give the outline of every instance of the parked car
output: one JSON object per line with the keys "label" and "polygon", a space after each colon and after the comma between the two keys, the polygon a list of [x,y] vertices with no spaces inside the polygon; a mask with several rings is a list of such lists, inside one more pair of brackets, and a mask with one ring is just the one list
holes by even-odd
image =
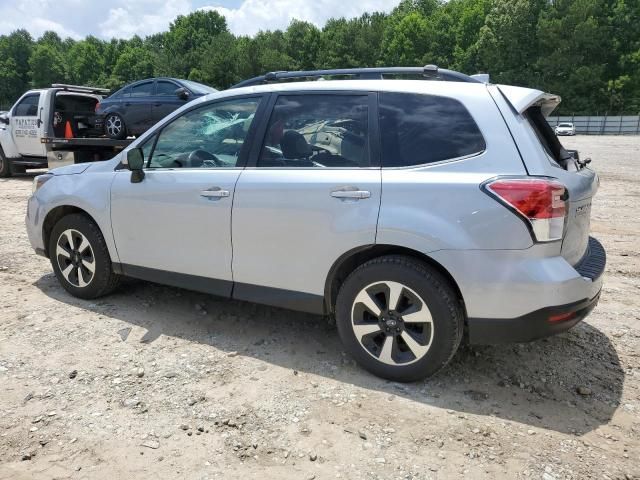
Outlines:
{"label": "parked car", "polygon": [[65,167],[36,178],[26,217],[28,236],[36,252],[49,258],[60,284],[75,297],[93,299],[113,291],[122,275],[242,300],[334,316],[343,345],[364,368],[391,380],[410,381],[436,373],[453,357],[466,331],[470,343],[497,343],[533,340],[569,329],[583,319],[597,303],[603,283],[605,253],[600,243],[589,235],[591,201],[598,187],[597,174],[564,150],[545,119],[561,98],[526,88],[486,84],[462,74],[430,67],[424,75],[445,81],[383,79],[383,75],[422,75],[423,69],[405,68],[339,70],[355,80],[262,83],[303,77],[330,76],[336,72],[277,72],[244,83],[249,88],[236,88],[201,97],[168,116],[111,161]]}
{"label": "parked car", "polygon": [[143,80],[127,85],[100,102],[96,109],[96,129],[113,139],[122,139],[128,136],[138,136],[167,115],[193,99],[218,91],[213,88],[193,81],[170,78],[153,78]]}
{"label": "parked car", "polygon": [[559,136],[567,135],[572,136],[576,134],[575,127],[572,123],[561,123],[556,126],[554,130],[556,135]]}

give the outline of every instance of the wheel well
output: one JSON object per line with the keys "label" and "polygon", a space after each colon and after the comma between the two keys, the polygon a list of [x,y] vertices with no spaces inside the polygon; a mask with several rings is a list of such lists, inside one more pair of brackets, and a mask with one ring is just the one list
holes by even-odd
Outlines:
{"label": "wheel well", "polygon": [[350,273],[364,263],[375,258],[386,255],[403,255],[415,258],[427,264],[437,270],[450,284],[455,290],[461,303],[466,315],[466,309],[464,305],[464,301],[459,286],[449,272],[440,264],[427,255],[412,249],[391,245],[372,245],[366,247],[355,249],[348,252],[343,255],[335,262],[330,271],[325,286],[325,307],[327,312],[333,313],[335,304],[340,286]]}
{"label": "wheel well", "polygon": [[80,213],[86,215],[95,223],[95,220],[85,211],[77,207],[71,206],[60,206],[51,210],[47,215],[43,223],[43,240],[45,253],[48,259],[49,255],[49,243],[51,234],[54,227],[59,220],[68,215],[76,213]]}

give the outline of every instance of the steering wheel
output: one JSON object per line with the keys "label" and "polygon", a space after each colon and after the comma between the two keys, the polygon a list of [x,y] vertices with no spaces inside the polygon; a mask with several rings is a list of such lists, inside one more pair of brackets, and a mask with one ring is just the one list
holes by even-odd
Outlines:
{"label": "steering wheel", "polygon": [[207,151],[201,149],[197,149],[190,153],[187,159],[187,165],[190,167],[195,167],[210,166],[217,167],[224,166],[224,163],[215,155]]}

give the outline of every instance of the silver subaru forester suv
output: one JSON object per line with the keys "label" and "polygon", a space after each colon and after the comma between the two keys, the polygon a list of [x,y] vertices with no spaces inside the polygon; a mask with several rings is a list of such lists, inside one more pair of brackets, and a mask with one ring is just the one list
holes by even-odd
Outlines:
{"label": "silver subaru forester suv", "polygon": [[122,275],[226,297],[334,316],[345,348],[367,370],[391,380],[410,381],[434,374],[452,358],[462,340],[483,344],[529,341],[569,329],[584,318],[598,302],[605,263],[604,249],[589,233],[591,203],[598,186],[598,177],[576,153],[565,150],[544,118],[559,104],[561,98],[532,89],[491,84],[459,73],[428,66],[423,68],[393,68],[271,73],[193,101],[161,121],[110,161],[69,165],[36,178],[26,220],[30,241],[36,252],[49,258],[60,284],[74,296],[90,300],[113,291]]}

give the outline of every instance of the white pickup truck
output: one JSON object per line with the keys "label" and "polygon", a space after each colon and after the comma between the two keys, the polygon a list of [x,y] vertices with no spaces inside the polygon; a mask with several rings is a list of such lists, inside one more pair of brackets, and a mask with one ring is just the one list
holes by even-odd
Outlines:
{"label": "white pickup truck", "polygon": [[0,114],[0,177],[7,177],[15,173],[22,173],[29,168],[52,168],[69,164],[109,159],[128,144],[131,140],[115,140],[94,137],[103,133],[94,130],[94,114],[96,106],[109,91],[105,89],[59,84],[55,84],[50,88],[29,90],[21,96],[9,111]]}

